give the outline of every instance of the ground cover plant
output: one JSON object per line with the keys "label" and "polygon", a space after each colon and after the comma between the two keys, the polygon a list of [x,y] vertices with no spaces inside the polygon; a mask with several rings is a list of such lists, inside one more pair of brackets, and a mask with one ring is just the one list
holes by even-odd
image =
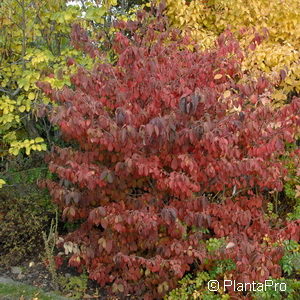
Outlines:
{"label": "ground cover plant", "polygon": [[38,288],[30,286],[31,285],[22,284],[15,282],[11,281],[13,282],[1,282],[0,285],[0,296],[2,300],[18,300],[22,299],[25,300],[29,299],[48,300],[64,300],[69,299],[63,297],[58,294],[54,293],[46,292]]}
{"label": "ground cover plant", "polygon": [[[47,159],[49,170],[59,177],[61,181],[49,180],[41,182],[41,187],[47,187],[66,220],[80,223],[79,227],[61,239],[59,244],[68,256],[69,264],[81,270],[86,269],[90,278],[95,280],[102,286],[110,284],[112,293],[133,293],[145,299],[158,299],[177,286],[177,281],[190,271],[211,271],[219,260],[229,260],[236,267],[225,269],[226,275],[240,282],[249,282],[282,277],[280,261],[284,254],[284,240],[299,241],[299,220],[271,222],[264,214],[268,204],[268,192],[281,192],[287,171],[281,157],[286,154],[285,143],[294,143],[299,129],[300,99],[295,97],[289,103],[276,110],[272,106],[271,94],[275,87],[263,77],[252,78],[243,72],[242,65],[244,57],[238,43],[230,32],[223,33],[209,51],[202,51],[190,46],[193,42],[170,27],[160,8],[153,17],[139,11],[136,21],[118,22],[112,48],[115,53],[115,62],[108,61],[81,27],[74,24],[72,36],[74,45],[92,55],[98,54],[103,63],[97,63],[91,71],[79,66],[78,73],[71,77],[72,88],[54,89],[49,83],[39,82],[39,86],[57,105],[48,111],[50,122],[59,127],[65,140],[73,142],[74,146],[66,148],[54,147]],[[229,295],[238,299],[250,296],[230,290]],[[293,164],[300,151],[296,148],[290,156]],[[212,252],[210,241],[219,246]]]}

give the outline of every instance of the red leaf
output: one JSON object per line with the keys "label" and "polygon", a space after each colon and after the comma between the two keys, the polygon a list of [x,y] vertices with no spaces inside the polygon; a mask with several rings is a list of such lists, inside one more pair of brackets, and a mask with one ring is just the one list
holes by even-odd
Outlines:
{"label": "red leaf", "polygon": [[102,218],[104,219],[101,219],[101,225],[105,230],[107,228],[108,224],[108,222],[106,218]]}
{"label": "red leaf", "polygon": [[105,250],[106,250],[109,255],[112,249],[113,244],[112,240],[106,240],[106,245]]}
{"label": "red leaf", "polygon": [[178,168],[178,162],[176,158],[173,158],[172,162],[171,163],[171,167],[174,171],[175,170]]}

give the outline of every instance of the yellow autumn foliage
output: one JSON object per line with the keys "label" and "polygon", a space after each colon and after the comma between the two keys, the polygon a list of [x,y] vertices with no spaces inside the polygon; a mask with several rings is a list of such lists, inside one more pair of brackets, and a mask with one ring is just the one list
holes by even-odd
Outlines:
{"label": "yellow autumn foliage", "polygon": [[[198,42],[202,48],[208,48],[214,45],[215,38],[226,29],[233,31],[240,42],[246,54],[246,59],[243,66],[244,70],[252,70],[254,77],[257,72],[266,72],[271,78],[281,70],[287,68],[288,75],[280,85],[278,90],[274,94],[275,106],[281,105],[291,91],[300,92],[300,0],[201,0],[203,1],[195,0],[190,1],[180,0],[166,0],[167,7],[166,13],[173,26],[182,29],[184,33],[189,32],[192,38]],[[254,32],[263,33],[265,28],[267,29],[267,36],[260,45],[256,46],[255,51],[250,50],[249,46],[254,37]]]}
{"label": "yellow autumn foliage", "polygon": [[[86,2],[85,7],[71,5],[65,0],[0,0],[0,7],[0,129],[0,158],[4,160],[11,155],[17,156],[22,149],[28,155],[33,151],[46,151],[46,143],[41,137],[37,137],[26,130],[26,122],[34,119],[33,111],[37,104],[43,103],[47,104],[48,100],[36,85],[36,81],[47,81],[55,88],[61,88],[65,85],[70,85],[70,75],[76,71],[75,65],[67,65],[66,61],[70,57],[74,58],[77,63],[87,68],[92,67],[94,60],[73,48],[70,42],[70,35],[73,22],[78,24],[92,32],[93,26],[104,23],[105,15],[111,6],[117,4],[117,0],[109,0],[98,2]],[[0,188],[6,183],[0,178]]]}

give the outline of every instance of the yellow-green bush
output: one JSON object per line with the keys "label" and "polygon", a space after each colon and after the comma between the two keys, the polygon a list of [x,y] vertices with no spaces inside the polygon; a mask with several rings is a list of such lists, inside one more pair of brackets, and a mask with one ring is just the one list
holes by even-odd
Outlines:
{"label": "yellow-green bush", "polygon": [[[92,66],[93,60],[73,48],[70,44],[70,35],[72,24],[76,22],[92,32],[93,26],[105,23],[104,15],[108,12],[110,7],[117,4],[117,0],[110,0],[93,3],[92,1],[81,7],[67,5],[67,0],[1,0],[0,5],[0,128],[0,157],[16,156],[23,148],[27,156],[32,151],[42,151],[47,149],[44,139],[40,137],[37,130],[32,131],[34,121],[33,110],[37,103],[48,103],[48,99],[42,95],[35,83],[40,80],[50,82],[53,87],[61,88],[65,85],[70,85],[69,76],[75,71],[76,65],[66,64],[67,57],[73,57],[78,64],[88,68]],[[6,183],[0,178],[0,188]]]}
{"label": "yellow-green bush", "polygon": [[[211,47],[216,37],[227,28],[234,31],[244,49],[246,55],[246,59],[243,66],[245,70],[249,70],[255,75],[262,71],[267,73],[272,80],[277,80],[279,71],[287,68],[288,72],[287,77],[279,84],[278,88],[273,95],[275,107],[280,106],[290,92],[295,92],[300,93],[300,17],[299,0],[274,0],[270,1],[266,0],[214,0],[202,1],[194,0],[190,1],[180,0],[166,0],[167,6],[166,13],[173,25],[191,34],[192,38],[198,41],[203,48]],[[249,46],[255,37],[255,32],[262,34],[266,28],[268,32],[268,36],[260,45],[256,46],[256,51],[252,51]]]}

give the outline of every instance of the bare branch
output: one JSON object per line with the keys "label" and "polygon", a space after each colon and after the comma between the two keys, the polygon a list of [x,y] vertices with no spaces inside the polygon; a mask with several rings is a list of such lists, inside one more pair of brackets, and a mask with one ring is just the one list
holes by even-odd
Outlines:
{"label": "bare branch", "polygon": [[22,89],[18,88],[14,91],[8,90],[9,89],[0,88],[0,92],[3,92],[11,96],[11,97],[15,97],[20,91]]}

